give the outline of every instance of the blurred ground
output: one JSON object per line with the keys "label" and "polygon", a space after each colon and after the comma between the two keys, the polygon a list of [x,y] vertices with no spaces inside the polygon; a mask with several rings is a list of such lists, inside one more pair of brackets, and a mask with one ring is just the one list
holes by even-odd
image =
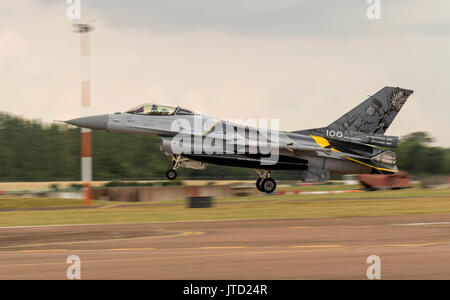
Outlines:
{"label": "blurred ground", "polygon": [[450,214],[399,216],[330,218],[273,220],[191,222],[102,225],[92,225],[35,227],[0,229],[0,279],[65,279],[68,266],[66,260],[69,255],[78,255],[81,260],[81,279],[328,279],[366,279],[367,256],[378,255],[381,260],[381,279],[450,279],[450,262],[448,254],[450,250]]}
{"label": "blurred ground", "polygon": [[[216,199],[214,208],[188,209],[182,201],[143,203],[129,203],[94,201],[92,207],[83,207],[81,200],[36,198],[0,197],[0,279],[64,279],[68,265],[65,259],[70,255],[80,255],[82,266],[82,278],[87,279],[366,279],[367,260],[368,255],[378,255],[382,260],[382,279],[450,279],[450,189],[429,190],[415,188],[406,190],[314,195],[268,195]],[[93,224],[89,225],[71,225],[67,224]]]}

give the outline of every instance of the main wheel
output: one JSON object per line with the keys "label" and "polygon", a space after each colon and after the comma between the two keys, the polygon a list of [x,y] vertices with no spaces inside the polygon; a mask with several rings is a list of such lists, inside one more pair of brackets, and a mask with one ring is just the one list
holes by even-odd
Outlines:
{"label": "main wheel", "polygon": [[260,185],[261,189],[265,192],[268,193],[272,193],[276,188],[276,183],[274,179],[270,178],[266,178],[264,179],[263,179]]}
{"label": "main wheel", "polygon": [[256,187],[260,192],[264,192],[261,187],[261,183],[263,179],[262,178],[258,178],[256,182]]}
{"label": "main wheel", "polygon": [[166,173],[166,175],[167,179],[172,180],[174,180],[177,176],[177,174],[175,170],[171,169],[172,170],[168,170]]}

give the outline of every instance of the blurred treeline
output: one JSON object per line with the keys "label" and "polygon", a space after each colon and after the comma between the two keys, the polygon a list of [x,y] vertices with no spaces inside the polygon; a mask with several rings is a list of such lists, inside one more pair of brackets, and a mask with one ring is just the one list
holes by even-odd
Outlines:
{"label": "blurred treeline", "polygon": [[400,170],[404,170],[418,177],[422,177],[430,175],[443,174],[450,174],[450,148],[435,147],[430,145],[433,141],[433,138],[426,132],[414,132],[403,137],[400,144],[396,150],[398,157],[397,165]]}
{"label": "blurred treeline", "polygon": [[[46,124],[33,120],[27,120],[5,113],[0,113],[0,181],[49,181],[80,180],[80,129],[71,127],[64,124]],[[93,164],[94,180],[142,180],[165,179],[165,173],[171,166],[170,157],[164,155],[159,149],[159,139],[151,136],[120,133],[107,133],[103,131],[93,131]],[[401,170],[405,170],[415,175],[422,176],[433,174],[450,174],[450,149],[429,146],[433,139],[426,133],[420,131],[407,136],[397,149],[399,156],[398,165]],[[209,165],[206,170],[179,169],[180,179],[255,179],[257,176],[254,170],[241,168],[237,168]],[[293,171],[277,171],[273,176],[279,179],[297,179],[297,173]]]}
{"label": "blurred treeline", "polygon": [[[47,124],[34,120],[28,120],[5,113],[0,112],[0,181],[49,181],[80,180],[81,175],[80,164],[80,129],[60,123]],[[165,173],[171,166],[171,158],[160,151],[160,143],[158,138],[146,135],[119,133],[108,133],[104,131],[93,131],[92,143],[93,159],[93,174],[94,180],[148,180],[165,179]],[[178,169],[180,179],[253,179],[258,176],[254,170],[216,166],[209,165],[206,170]]]}

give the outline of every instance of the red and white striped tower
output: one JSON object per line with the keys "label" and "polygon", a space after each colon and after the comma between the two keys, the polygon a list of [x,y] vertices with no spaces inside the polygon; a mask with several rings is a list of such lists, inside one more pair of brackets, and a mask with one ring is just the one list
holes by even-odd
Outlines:
{"label": "red and white striped tower", "polygon": [[[90,113],[91,99],[90,94],[91,90],[90,75],[90,37],[89,33],[94,29],[90,24],[74,24],[75,32],[80,34],[81,48],[80,46],[81,62],[80,68],[81,74],[81,112],[82,116],[88,116]],[[90,205],[92,200],[92,190],[91,186],[92,178],[92,157],[91,130],[82,128],[81,131],[81,179],[83,188],[84,200],[84,205]]]}

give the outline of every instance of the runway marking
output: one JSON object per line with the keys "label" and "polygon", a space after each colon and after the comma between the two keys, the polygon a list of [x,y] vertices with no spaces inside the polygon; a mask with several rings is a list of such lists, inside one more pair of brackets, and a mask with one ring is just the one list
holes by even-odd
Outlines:
{"label": "runway marking", "polygon": [[419,247],[435,245],[437,243],[426,243],[422,244],[395,244],[385,245],[383,246],[394,247]]}
{"label": "runway marking", "polygon": [[450,242],[430,242],[430,243],[412,244],[394,244],[386,245],[384,246],[395,247],[423,247],[439,245],[446,245],[450,244]]}
{"label": "runway marking", "polygon": [[0,236],[0,238],[4,238],[15,237],[20,237],[33,236],[30,234],[18,234],[16,235],[4,235]]}
{"label": "runway marking", "polygon": [[[370,228],[375,227],[377,226],[369,225],[346,225],[344,226],[341,227],[359,228]],[[382,225],[377,225],[380,226],[384,226]]]}
{"label": "runway marking", "polygon": [[[236,246],[218,246],[196,247],[174,248],[150,248],[146,247],[140,248],[114,248],[92,249],[32,249],[11,251],[18,253],[34,253],[57,252],[71,252],[75,251],[82,252],[96,252],[119,251],[153,251],[194,250],[216,250],[225,249],[223,250],[232,249],[258,249],[279,247],[282,248],[316,249],[323,248],[321,249],[354,248],[362,248],[385,247],[421,247],[441,245],[449,245],[450,242],[429,242],[431,243],[403,244],[386,244],[364,245],[336,245],[332,244],[314,245],[302,245],[280,246],[260,246],[256,247],[240,245]],[[175,236],[186,236],[192,232],[185,232]],[[141,237],[137,238],[124,239],[126,240],[135,239],[144,239],[148,237]],[[14,248],[19,246],[8,246],[5,248]],[[69,244],[75,244],[79,242],[71,242]],[[31,246],[29,245],[23,245],[22,247]],[[86,241],[90,243],[95,241]],[[117,241],[115,240],[106,240],[109,241]],[[53,245],[53,243],[49,243],[49,245]],[[0,256],[4,253],[0,252]],[[174,237],[173,236],[166,236],[168,237]],[[166,237],[165,235],[160,237]],[[198,234],[194,232],[193,234]]]}
{"label": "runway marking", "polygon": [[[158,250],[155,248],[116,248],[112,249],[103,249],[106,251],[141,251]],[[72,249],[71,251],[73,251]]]}
{"label": "runway marking", "polygon": [[417,226],[434,225],[450,225],[450,222],[429,222],[427,223],[414,223],[396,224],[392,224],[392,226]]}
{"label": "runway marking", "polygon": [[[248,221],[250,222],[257,221],[283,221],[296,220],[300,221],[304,218],[277,218],[273,219],[269,218],[245,218],[241,219],[220,219],[214,220],[210,219],[204,220],[188,220],[170,221],[148,222],[139,222],[129,223],[125,222],[121,223],[93,223],[71,224],[65,224],[43,225],[34,225],[12,226],[6,226],[0,227],[0,229],[15,229],[38,228],[65,227],[82,226],[102,226],[125,225],[146,225],[163,224],[186,223],[200,223],[223,222]],[[387,199],[394,200],[399,198],[395,197],[393,198],[384,198]],[[408,225],[406,224],[389,224],[392,225]],[[345,199],[348,200],[362,200],[360,199]],[[371,198],[371,200],[376,200],[380,198]],[[317,219],[328,219],[324,217],[322,217]],[[430,224],[428,223],[416,223],[419,224]],[[446,196],[438,196],[441,198]],[[379,217],[385,217],[384,215]],[[426,214],[429,215],[434,215],[432,214]],[[234,202],[229,203],[233,204]]]}
{"label": "runway marking", "polygon": [[46,249],[44,250],[21,250],[16,252],[23,253],[39,253],[56,252],[65,252],[69,250],[63,249]]}
{"label": "runway marking", "polygon": [[[13,251],[19,253],[31,253],[38,252],[36,253],[55,252],[75,252],[73,251],[82,252],[96,252],[119,251],[137,251],[160,250],[205,250],[228,249],[247,249],[251,247],[247,246],[218,246],[216,247],[205,247],[183,248],[129,248],[95,249],[39,249],[21,250]],[[0,256],[2,253],[0,251]]]}
{"label": "runway marking", "polygon": [[171,235],[149,236],[142,237],[126,238],[115,238],[100,240],[73,241],[65,242],[42,243],[36,244],[16,245],[4,246],[0,247],[0,249],[21,248],[46,246],[61,245],[83,244],[90,243],[111,242],[120,241],[139,240],[144,239],[167,238],[178,237],[195,236],[200,235],[205,233],[203,232],[195,232],[188,231],[175,234]]}
{"label": "runway marking", "polygon": [[336,248],[345,247],[342,245],[297,245],[293,246],[289,246],[292,248]]}
{"label": "runway marking", "polygon": [[[55,252],[97,252],[118,251],[146,251],[159,250],[156,248],[113,248],[111,249],[41,249],[19,250],[13,252],[22,253],[43,253],[50,252],[48,253]],[[0,252],[1,256],[2,252]]]}
{"label": "runway marking", "polygon": [[213,247],[205,247],[191,248],[188,249],[196,249],[207,250],[224,249],[237,249],[250,248],[247,246],[215,246],[217,247],[211,246]]}
{"label": "runway marking", "polygon": [[[257,251],[258,248],[265,248],[263,247],[255,247],[253,251],[247,252],[213,253],[207,254],[203,253],[199,254],[152,257],[124,258],[100,260],[82,260],[86,263],[114,263],[132,261],[145,261],[167,259],[175,259],[204,257],[231,256],[260,255],[290,253],[311,253],[328,251],[333,250],[341,250],[347,248],[357,248],[362,247],[357,245],[352,246],[338,245],[297,245],[295,246],[285,246],[289,248],[295,248],[295,250],[279,250]],[[81,250],[63,250],[59,249],[39,250],[31,250],[15,251],[20,253],[27,252],[57,252],[72,251],[87,252],[91,251],[95,252],[100,251],[112,251],[141,250],[160,250],[164,251],[171,250],[183,250],[187,249],[198,250],[208,250],[204,248],[225,248],[223,247],[201,247],[197,248],[170,248],[166,249],[148,248],[127,248],[103,249]],[[438,245],[448,245],[450,242],[434,243],[410,244],[371,245],[364,246],[364,248],[377,247],[422,247]],[[18,264],[6,264],[0,265],[0,267],[20,267],[27,266],[50,265],[63,265],[65,262],[48,262],[44,263]],[[233,246],[228,249],[238,248],[241,246]]]}
{"label": "runway marking", "polygon": [[317,226],[313,227],[305,226],[296,226],[290,227],[288,228],[295,229],[306,229],[313,228],[320,229],[327,228],[331,227],[335,229],[338,228],[369,228],[374,227],[376,226],[366,225],[337,225],[335,226]]}
{"label": "runway marking", "polygon": [[[69,231],[67,232],[38,232],[41,233],[45,233],[50,234],[54,236],[68,235],[73,234],[84,234],[87,232],[85,231]],[[16,234],[14,235],[0,235],[0,238],[19,237],[23,237],[34,236],[34,234]],[[115,232],[111,234],[118,234]]]}
{"label": "runway marking", "polygon": [[[304,250],[288,250],[266,251],[247,252],[231,253],[225,253],[203,254],[187,255],[173,256],[153,257],[149,257],[131,258],[123,259],[89,260],[84,259],[82,263],[101,263],[116,262],[139,261],[144,261],[166,259],[193,258],[214,257],[221,256],[219,257],[228,256],[251,255],[273,254],[288,253],[322,252],[327,249],[306,249]],[[0,265],[0,267],[21,267],[25,266],[54,265],[64,265],[66,262],[48,262],[46,263],[20,264]]]}

